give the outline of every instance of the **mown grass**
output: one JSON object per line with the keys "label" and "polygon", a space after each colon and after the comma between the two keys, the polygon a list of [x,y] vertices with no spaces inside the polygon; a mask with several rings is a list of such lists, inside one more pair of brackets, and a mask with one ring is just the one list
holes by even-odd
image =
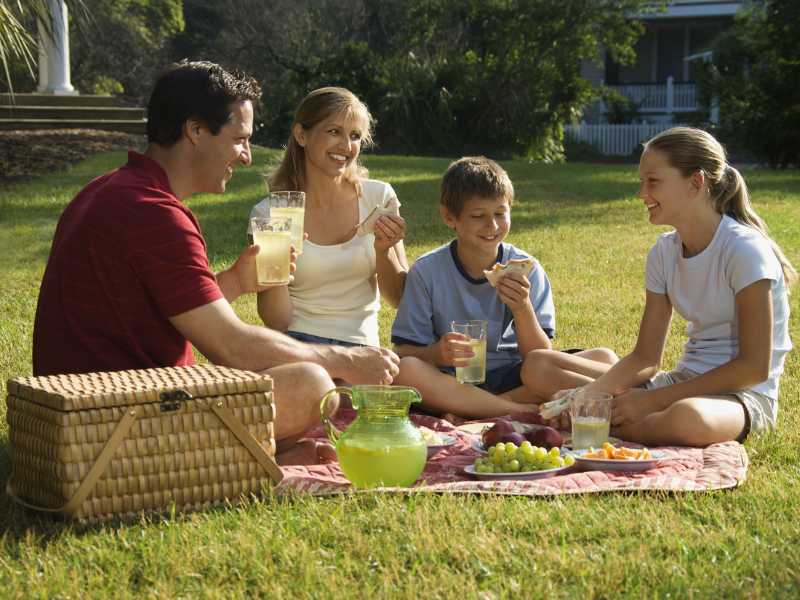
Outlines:
{"label": "mown grass", "polygon": [[[798,495],[800,431],[800,358],[791,352],[782,382],[779,430],[745,443],[751,460],[747,482],[736,490],[697,494],[632,493],[534,499],[506,497],[358,495],[325,499],[265,497],[239,507],[86,528],[65,525],[32,516],[0,498],[0,596],[63,598],[92,597],[428,597],[436,598],[565,597],[787,597],[800,595]],[[507,162],[517,192],[510,241],[538,256],[553,282],[558,318],[556,341],[559,347],[605,345],[623,354],[633,346],[642,308],[644,255],[661,230],[648,225],[641,203],[634,198],[636,175],[633,166],[545,165]],[[38,289],[54,227],[62,208],[85,182],[125,160],[122,152],[93,158],[69,170],[0,190],[0,394],[8,377],[30,373],[31,334]],[[366,160],[374,177],[390,181],[399,193],[408,227],[407,247],[411,258],[450,239],[437,214],[438,181],[447,159],[372,156]],[[234,261],[245,241],[244,221],[252,204],[264,194],[259,170],[274,153],[259,149],[253,168],[237,173],[226,196],[200,196],[189,201],[205,232],[213,266],[218,269]],[[800,264],[800,175],[796,172],[745,171],[758,209],[791,259]],[[673,363],[681,353],[683,324],[675,320],[664,360]],[[0,481],[8,476],[7,428],[0,430]],[[253,298],[242,298],[234,306],[242,318],[257,323]],[[791,337],[799,339],[797,291],[792,299]],[[384,344],[393,313],[385,308],[380,316]]]}

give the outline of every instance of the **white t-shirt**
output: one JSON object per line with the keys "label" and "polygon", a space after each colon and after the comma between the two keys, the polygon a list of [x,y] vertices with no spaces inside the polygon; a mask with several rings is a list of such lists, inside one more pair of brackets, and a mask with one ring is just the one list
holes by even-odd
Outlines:
{"label": "white t-shirt", "polygon": [[[319,245],[307,240],[303,244],[303,252],[298,257],[293,282],[288,286],[293,308],[289,331],[372,346],[379,346],[378,315],[380,303],[376,272],[376,258],[373,233],[361,236],[355,235],[343,244]],[[363,180],[359,207],[359,222],[363,220],[372,210],[396,194],[389,184],[375,180]],[[269,211],[267,201],[263,200],[252,209],[250,218],[268,216]]]}
{"label": "white t-shirt", "polygon": [[771,281],[773,312],[773,344],[769,379],[750,388],[777,400],[780,379],[786,354],[792,347],[788,331],[789,310],[787,293],[780,263],[773,251],[770,242],[756,230],[724,215],[712,240],[700,254],[684,259],[682,242],[676,230],[663,234],[648,254],[646,272],[646,288],[652,292],[667,295],[675,309],[687,322],[686,332],[689,338],[678,366],[701,374],[729,362],[738,355],[739,345],[735,295],[744,288],[760,280],[767,279]]}

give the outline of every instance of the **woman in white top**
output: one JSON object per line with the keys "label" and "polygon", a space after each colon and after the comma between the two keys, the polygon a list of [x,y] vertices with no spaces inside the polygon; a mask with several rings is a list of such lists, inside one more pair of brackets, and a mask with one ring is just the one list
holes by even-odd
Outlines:
{"label": "woman in white top", "polygon": [[[381,296],[395,308],[401,299],[408,266],[403,242],[405,223],[398,213],[381,215],[374,224],[374,232],[357,231],[359,225],[376,207],[399,206],[393,189],[388,183],[367,179],[367,170],[357,162],[361,149],[371,144],[372,118],[366,106],[352,93],[344,88],[327,87],[315,90],[306,96],[298,106],[285,152],[279,165],[268,177],[271,191],[300,190],[306,193],[304,226],[307,238],[297,259],[293,281],[287,286],[278,286],[258,294],[258,313],[266,325],[305,342],[345,345],[379,346],[378,317]],[[251,216],[262,216],[267,213],[266,201],[253,208]]]}
{"label": "woman in white top", "polygon": [[[698,129],[678,127],[661,133],[647,143],[639,165],[640,195],[652,224],[673,226],[675,230],[661,235],[648,254],[646,269],[646,304],[634,350],[611,367],[569,355],[542,354],[527,375],[540,383],[542,395],[578,385],[615,395],[612,406],[612,433],[623,439],[651,445],[703,446],[729,440],[742,440],[749,434],[774,428],[777,418],[779,382],[787,352],[792,348],[788,330],[789,311],[787,289],[798,275],[779,247],[768,237],[765,225],[751,206],[742,174],[727,163],[724,148],[708,133]],[[687,321],[687,341],[682,359],[671,372],[658,371],[673,309]]]}

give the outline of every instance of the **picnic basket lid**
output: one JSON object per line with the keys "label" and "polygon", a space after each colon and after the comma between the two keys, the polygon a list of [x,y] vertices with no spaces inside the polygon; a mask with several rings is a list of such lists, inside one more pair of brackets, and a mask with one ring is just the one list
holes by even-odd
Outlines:
{"label": "picnic basket lid", "polygon": [[193,397],[211,397],[235,394],[272,391],[272,382],[269,377],[254,372],[207,364],[173,367],[32,377],[20,377],[9,380],[7,384],[7,394],[60,411],[73,411],[143,404],[186,399]]}

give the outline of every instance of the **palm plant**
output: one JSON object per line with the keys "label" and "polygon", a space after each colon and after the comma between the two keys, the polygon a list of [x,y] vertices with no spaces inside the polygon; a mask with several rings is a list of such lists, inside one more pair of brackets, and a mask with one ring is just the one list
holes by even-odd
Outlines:
{"label": "palm plant", "polygon": [[[4,77],[9,89],[13,93],[13,85],[10,67],[12,63],[23,63],[33,77],[33,68],[36,63],[35,53],[38,46],[38,37],[27,29],[32,25],[41,22],[47,34],[51,33],[50,29],[52,25],[50,3],[46,0],[0,0],[0,64],[2,68]],[[69,10],[78,17],[78,21],[86,22],[88,15],[83,0],[70,0],[65,2]]]}

